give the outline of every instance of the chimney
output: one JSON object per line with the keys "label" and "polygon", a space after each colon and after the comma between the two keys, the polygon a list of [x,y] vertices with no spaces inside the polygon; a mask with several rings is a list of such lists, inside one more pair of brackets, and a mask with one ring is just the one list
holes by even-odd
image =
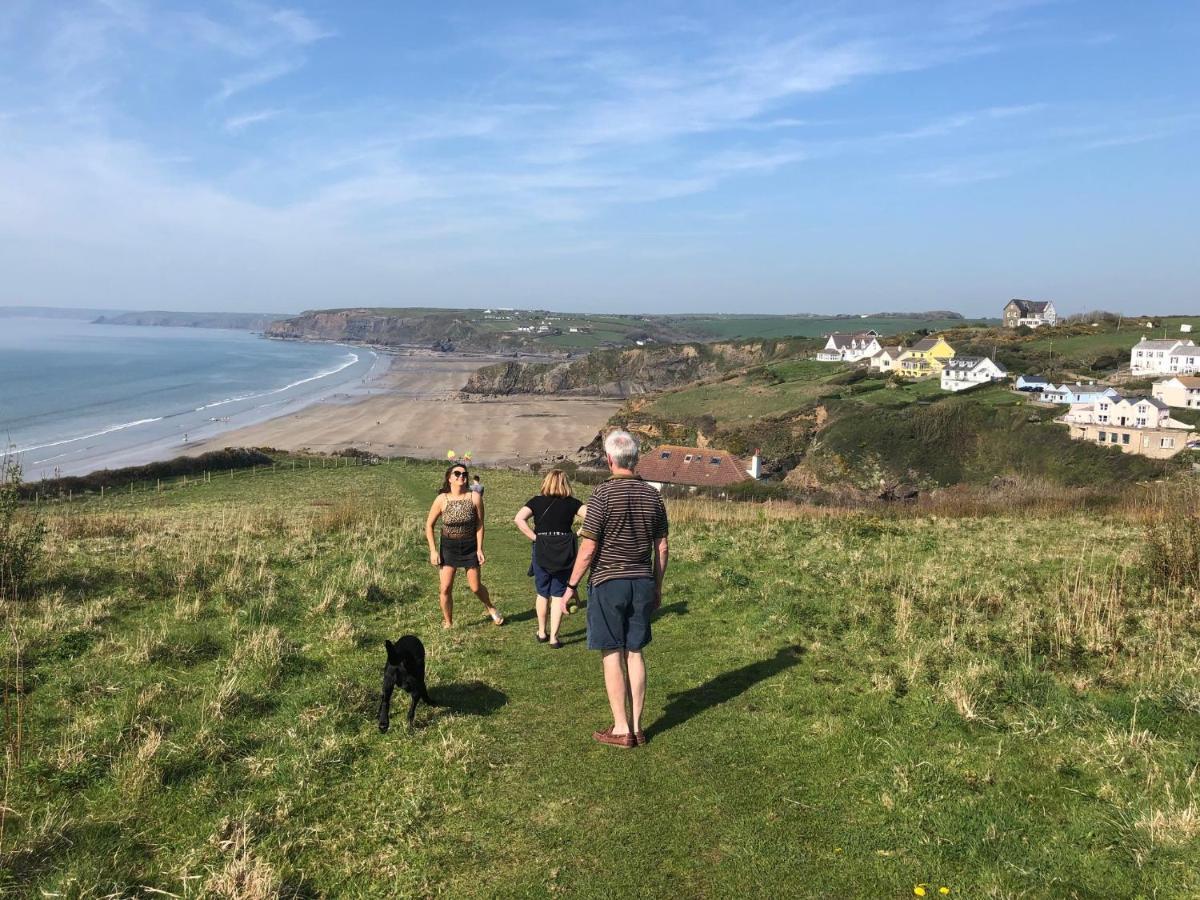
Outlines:
{"label": "chimney", "polygon": [[761,478],[761,462],[758,448],[756,448],[753,456],[750,462],[750,466],[747,472],[753,479],[758,480]]}

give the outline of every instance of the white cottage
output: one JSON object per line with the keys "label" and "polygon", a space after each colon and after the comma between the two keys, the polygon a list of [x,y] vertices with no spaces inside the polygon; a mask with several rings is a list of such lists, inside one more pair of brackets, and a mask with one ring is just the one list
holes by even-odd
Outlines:
{"label": "white cottage", "polygon": [[946,361],[941,373],[941,389],[948,391],[959,391],[978,385],[1003,380],[1009,374],[1004,367],[989,358],[956,356]]}
{"label": "white cottage", "polygon": [[1191,374],[1200,370],[1200,351],[1191,340],[1166,339],[1154,340],[1143,338],[1131,349],[1130,366],[1133,374]]}
{"label": "white cottage", "polygon": [[900,357],[906,349],[902,346],[881,347],[879,352],[872,356],[869,361],[870,371],[888,373],[894,370]]}
{"label": "white cottage", "polygon": [[856,333],[834,333],[830,335],[824,348],[818,353],[816,358],[823,361],[852,362],[870,358],[881,350],[877,334],[872,331]]}

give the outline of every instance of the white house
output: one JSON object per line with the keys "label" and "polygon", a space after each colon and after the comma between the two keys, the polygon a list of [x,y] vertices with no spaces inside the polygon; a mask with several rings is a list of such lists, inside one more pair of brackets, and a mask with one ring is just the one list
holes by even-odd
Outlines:
{"label": "white house", "polygon": [[1106,425],[1137,429],[1190,428],[1187,424],[1171,419],[1168,405],[1156,398],[1138,397],[1123,397],[1119,396],[1104,396],[1092,403],[1073,404],[1063,419],[1069,423]]}
{"label": "white house", "polygon": [[1152,396],[1171,407],[1182,408],[1200,408],[1200,377],[1183,375],[1154,383],[1152,387]]}
{"label": "white house", "polygon": [[1045,377],[1034,375],[1023,375],[1018,376],[1015,383],[1015,387],[1018,391],[1029,392],[1040,392],[1051,386]]}
{"label": "white house", "polygon": [[862,332],[860,333],[834,333],[829,335],[826,345],[816,356],[817,360],[851,362],[869,358],[880,351],[877,335],[873,332]]}
{"label": "white house", "polygon": [[956,356],[947,360],[941,373],[941,389],[948,391],[959,391],[982,384],[1003,380],[1009,374],[1003,366],[986,357]]}
{"label": "white house", "polygon": [[1154,340],[1143,338],[1131,349],[1130,366],[1133,374],[1191,374],[1200,370],[1200,351],[1191,340],[1168,339]]}
{"label": "white house", "polygon": [[877,353],[870,357],[869,365],[870,371],[881,372],[890,372],[894,370],[900,356],[906,348],[902,346],[881,347]]}
{"label": "white house", "polygon": [[1075,405],[1076,404],[1093,403],[1106,396],[1118,397],[1118,391],[1114,388],[1105,385],[1076,383],[1072,384],[1064,383],[1059,385],[1049,384],[1041,391],[1041,398],[1044,402]]}

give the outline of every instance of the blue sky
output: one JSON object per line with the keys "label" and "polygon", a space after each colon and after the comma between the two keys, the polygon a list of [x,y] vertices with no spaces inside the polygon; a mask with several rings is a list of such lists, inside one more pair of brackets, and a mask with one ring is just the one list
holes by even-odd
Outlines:
{"label": "blue sky", "polygon": [[588,3],[206,2],[3,0],[0,4],[0,304],[282,311],[352,305],[527,306],[610,311],[851,312],[943,308],[994,316],[1010,296],[1055,300],[1061,311],[1196,312],[1200,307],[1200,140],[1200,5],[1194,2],[967,0],[951,2]]}

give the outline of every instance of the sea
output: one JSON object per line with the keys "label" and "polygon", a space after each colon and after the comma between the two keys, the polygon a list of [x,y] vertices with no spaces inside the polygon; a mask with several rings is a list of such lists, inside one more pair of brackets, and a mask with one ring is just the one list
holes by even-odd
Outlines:
{"label": "sea", "polygon": [[248,332],[220,329],[92,324],[84,319],[0,318],[0,452],[21,462],[23,479],[31,481],[150,462],[189,453],[190,447],[226,431],[289,413],[320,400],[363,392],[368,380],[384,372],[391,358],[369,349],[333,343],[281,341]]}

